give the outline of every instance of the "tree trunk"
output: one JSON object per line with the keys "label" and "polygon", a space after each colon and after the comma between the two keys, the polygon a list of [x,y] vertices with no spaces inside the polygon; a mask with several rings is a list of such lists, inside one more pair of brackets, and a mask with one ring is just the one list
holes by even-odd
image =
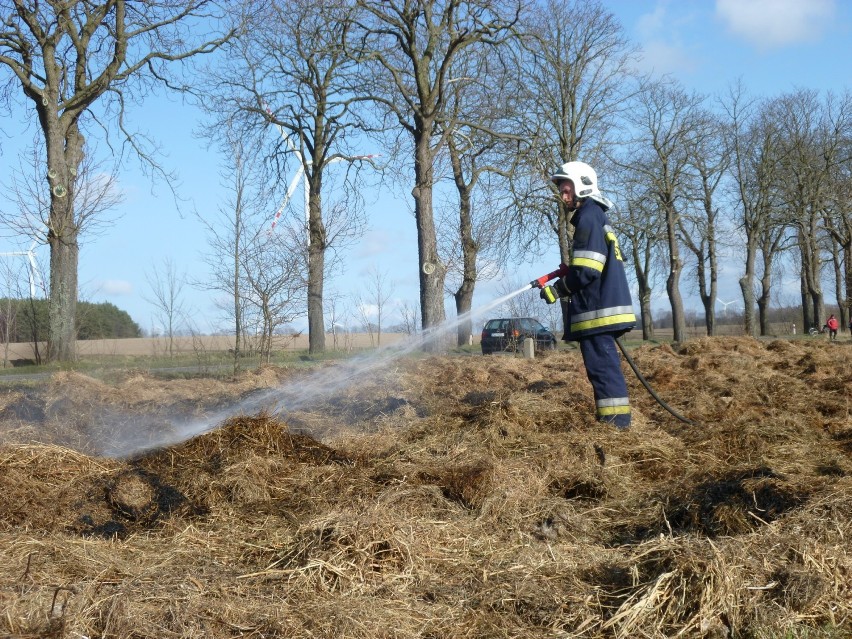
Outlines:
{"label": "tree trunk", "polygon": [[240,265],[242,234],[242,201],[240,200],[237,205],[237,209],[235,217],[234,233],[233,271],[232,290],[233,294],[234,314],[235,341],[234,352],[234,374],[238,373],[240,369],[242,340],[242,314],[240,292]]}
{"label": "tree trunk", "polygon": [[703,306],[705,321],[706,333],[709,337],[715,335],[715,301],[717,294],[717,288],[716,275],[712,266],[710,270],[710,283],[708,288],[706,279],[707,273],[703,255],[699,253],[697,264],[697,276],[699,287],[699,296]]}
{"label": "tree trunk", "polygon": [[640,311],[642,326],[643,340],[652,340],[654,335],[652,310],[651,306],[652,288],[649,283],[648,270],[643,266],[648,263],[647,254],[647,243],[645,252],[646,258],[643,264],[639,249],[636,245],[635,238],[631,243],[632,249],[631,251],[637,283]]}
{"label": "tree trunk", "polygon": [[[70,362],[76,360],[76,332],[75,323],[77,303],[77,279],[79,250],[76,232],[69,227],[61,237],[57,237],[51,228],[48,234],[48,242],[50,246],[50,276],[48,360],[52,362]],[[53,212],[50,217],[54,218]]]}
{"label": "tree trunk", "polygon": [[76,360],[76,319],[79,251],[77,226],[74,211],[74,181],[81,163],[84,139],[75,122],[71,123],[63,134],[57,121],[46,110],[40,113],[46,133],[46,143],[50,192],[50,208],[47,238],[50,249],[50,274],[48,360],[52,362],[63,361],[70,362]]}
{"label": "tree trunk", "polygon": [[269,304],[269,298],[263,295],[261,305],[263,319],[262,336],[262,341],[260,347],[261,361],[267,365],[270,361],[271,357],[272,337],[273,330],[272,313]]}
{"label": "tree trunk", "polygon": [[477,275],[476,261],[479,248],[473,236],[471,193],[471,186],[465,183],[463,172],[459,156],[454,145],[449,142],[450,156],[454,179],[459,197],[459,235],[462,251],[463,267],[461,284],[454,295],[456,308],[457,318],[461,318],[457,328],[457,346],[466,346],[472,339],[472,325],[469,313],[471,309]]}
{"label": "tree trunk", "polygon": [[326,231],[322,218],[321,193],[321,176],[314,172],[310,179],[309,186],[309,199],[308,208],[309,212],[308,229],[309,242],[308,249],[308,306],[309,353],[322,353],[325,349],[325,330],[323,301],[325,253],[327,244]]}
{"label": "tree trunk", "polygon": [[650,340],[654,339],[654,333],[651,300],[652,290],[649,288],[639,290],[640,310],[642,321],[642,326],[643,340]]}
{"label": "tree trunk", "polygon": [[679,343],[686,341],[686,328],[685,315],[683,309],[683,302],[679,287],[679,280],[681,268],[679,260],[672,264],[670,272],[667,278],[666,286],[671,305],[672,313],[673,335],[673,341]]}
{"label": "tree trunk", "polygon": [[777,249],[777,241],[773,241],[773,238],[767,235],[763,240],[761,249],[763,260],[763,274],[761,278],[761,293],[757,301],[759,317],[760,336],[766,336],[770,334],[769,319],[769,313],[771,302],[772,278],[772,271],[774,259]]}
{"label": "tree trunk", "polygon": [[673,341],[680,343],[686,341],[686,328],[682,297],[679,288],[679,280],[682,269],[682,265],[679,255],[679,249],[677,235],[677,215],[671,202],[666,207],[667,232],[669,255],[669,272],[666,285],[672,311],[673,333]]}
{"label": "tree trunk", "polygon": [[760,334],[764,336],[769,335],[769,311],[772,301],[772,266],[778,253],[778,248],[784,235],[784,228],[776,226],[770,226],[762,234],[760,246],[760,252],[763,257],[763,275],[760,279],[760,295],[757,301],[757,307],[760,318]]}
{"label": "tree trunk", "polygon": [[820,281],[819,247],[816,242],[817,233],[812,222],[807,233],[801,226],[798,230],[798,235],[801,258],[804,292],[802,304],[809,307],[808,312],[815,328],[820,329],[824,323],[825,316],[824,311],[824,301]]}
{"label": "tree trunk", "polygon": [[446,318],[443,295],[446,268],[441,262],[437,252],[437,242],[433,211],[433,186],[434,180],[429,133],[433,127],[430,121],[420,120],[415,136],[415,186],[412,192],[415,204],[415,217],[418,234],[418,245],[421,315],[422,326],[424,330],[439,326]]}
{"label": "tree trunk", "polygon": [[852,321],[852,240],[844,242],[842,246],[843,252],[845,292],[845,303],[841,304],[840,311],[843,327],[848,327],[851,319]]}
{"label": "tree trunk", "polygon": [[803,270],[800,274],[800,292],[803,321],[803,328],[806,333],[811,328],[820,328],[816,326],[816,321],[813,315],[812,309],[809,303],[808,294],[808,288],[805,275]]}
{"label": "tree trunk", "polygon": [[754,308],[755,304],[753,283],[755,275],[756,248],[754,240],[751,237],[747,237],[745,272],[743,276],[739,281],[744,305],[744,333],[748,336],[755,336],[755,323]]}
{"label": "tree trunk", "polygon": [[718,294],[718,260],[715,233],[715,216],[709,212],[713,209],[711,203],[707,202],[705,206],[708,221],[707,234],[707,261],[709,265],[709,287],[705,290],[704,269],[702,260],[702,272],[700,276],[700,282],[702,289],[702,301],[704,302],[706,327],[708,336],[716,335],[715,326],[715,304]]}
{"label": "tree trunk", "polygon": [[457,317],[463,318],[459,323],[457,330],[457,345],[463,346],[468,344],[472,336],[472,324],[469,314],[471,309],[477,275],[476,263],[477,247],[472,237],[470,218],[470,205],[469,200],[460,207],[461,223],[461,235],[463,255],[463,274],[461,284],[454,295]]}
{"label": "tree trunk", "polygon": [[846,299],[844,299],[844,274],[841,254],[843,247],[832,238],[831,250],[835,284],[835,296],[839,309],[839,320],[841,329],[845,328],[847,324],[845,309]]}

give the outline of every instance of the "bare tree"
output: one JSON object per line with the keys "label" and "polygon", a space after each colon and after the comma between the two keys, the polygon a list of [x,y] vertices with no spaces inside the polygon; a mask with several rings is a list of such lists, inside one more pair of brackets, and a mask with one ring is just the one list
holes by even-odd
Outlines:
{"label": "bare tree", "polygon": [[264,362],[270,362],[274,335],[279,328],[305,314],[304,295],[306,283],[306,276],[304,268],[305,259],[300,246],[293,233],[285,234],[260,232],[255,234],[240,253],[241,273],[245,280],[243,286],[245,299],[254,307],[259,320],[258,333],[260,340],[258,349]]}
{"label": "bare tree", "polygon": [[[368,270],[364,295],[357,295],[357,304],[361,317],[368,329],[372,338],[373,333],[372,326],[376,326],[376,345],[380,347],[383,322],[384,310],[394,291],[386,272],[381,272],[376,266],[371,266]],[[369,319],[375,314],[375,324]]]}
{"label": "bare tree", "polygon": [[358,53],[365,70],[363,87],[381,110],[380,119],[391,119],[409,136],[413,146],[414,184],[412,191],[418,236],[421,317],[423,328],[435,327],[445,320],[443,296],[446,268],[439,257],[433,207],[433,188],[436,182],[434,168],[437,157],[445,145],[450,130],[439,125],[447,120],[451,82],[457,79],[453,73],[455,63],[469,47],[496,47],[518,19],[518,2],[504,3],[487,0],[359,0],[358,5],[365,14],[357,18],[357,32],[363,45]]}
{"label": "bare tree", "polygon": [[768,115],[781,130],[778,159],[779,169],[786,178],[777,182],[777,188],[787,207],[786,219],[795,227],[801,262],[802,301],[806,327],[821,326],[824,319],[824,295],[822,289],[822,251],[820,229],[827,194],[825,184],[829,176],[825,173],[823,141],[819,139],[819,120],[824,112],[819,103],[817,94],[812,91],[799,91],[773,99],[767,106]]}
{"label": "bare tree", "polygon": [[175,264],[170,258],[165,258],[161,269],[155,266],[151,272],[146,274],[146,279],[151,290],[151,296],[143,296],[145,300],[152,304],[155,308],[158,321],[162,324],[168,340],[168,351],[170,358],[174,353],[174,339],[176,332],[187,319],[187,310],[183,296],[183,288],[186,282],[185,274],[179,273]]}
{"label": "bare tree", "polygon": [[[306,239],[308,277],[307,296],[309,351],[314,354],[325,349],[323,298],[325,276],[335,265],[335,252],[362,234],[365,214],[359,192],[359,166],[372,163],[371,155],[354,153],[350,140],[364,127],[356,113],[358,103],[365,99],[354,79],[356,64],[346,51],[353,8],[349,2],[310,0],[277,0],[273,3],[245,0],[253,20],[243,36],[228,45],[228,62],[210,71],[211,81],[204,100],[217,122],[209,132],[212,136],[224,128],[235,126],[268,158],[272,179],[291,181],[290,196],[303,180],[305,208],[297,212]],[[329,173],[334,163],[343,163],[334,171],[344,178],[338,181],[335,224],[330,226],[324,198],[328,196]]]}
{"label": "bare tree", "polygon": [[507,233],[515,224],[518,209],[512,201],[509,180],[518,164],[517,146],[522,140],[517,133],[517,119],[526,106],[522,104],[521,77],[512,47],[517,41],[508,40],[499,50],[482,47],[470,47],[455,60],[447,101],[446,117],[437,124],[446,136],[445,158],[449,166],[449,177],[455,188],[455,201],[440,210],[437,228],[439,251],[447,269],[445,285],[454,298],[457,317],[462,318],[457,327],[457,345],[468,345],[472,328],[469,315],[477,282],[492,278],[499,269],[480,268],[480,261],[503,262],[508,254]]}
{"label": "bare tree", "polygon": [[[7,210],[0,211],[0,223],[14,234],[32,240],[32,248],[45,242],[45,231],[50,228],[51,196],[49,171],[46,166],[43,141],[35,139],[25,155],[20,156],[17,168],[13,169],[9,177],[9,182],[3,186],[7,199],[14,204]],[[79,165],[73,179],[73,220],[78,246],[82,246],[85,238],[89,238],[101,232],[116,219],[114,212],[124,199],[116,184],[116,165],[107,166],[98,159],[96,152],[89,148]],[[33,319],[31,323],[33,345],[36,361],[41,362],[42,357],[39,343],[44,340],[51,345],[50,323],[46,328],[37,325]],[[34,318],[33,302],[30,298],[30,311],[26,316]],[[77,327],[80,323],[75,310],[75,340]],[[44,289],[43,293],[46,297],[50,293]],[[51,301],[47,310],[50,317]]]}
{"label": "bare tree", "polygon": [[0,259],[0,289],[3,293],[0,297],[0,337],[3,347],[3,368],[7,368],[9,361],[9,350],[11,338],[16,332],[18,301],[21,297],[22,292],[20,284],[24,270],[26,266],[20,262],[16,263],[7,259]]}
{"label": "bare tree", "polygon": [[[568,161],[581,160],[593,166],[600,174],[618,122],[634,86],[631,68],[636,52],[616,18],[599,2],[549,0],[528,5],[520,27],[524,44],[520,52],[519,85],[520,99],[526,106],[517,119],[517,131],[525,142],[519,143],[517,150],[522,168],[514,170],[511,181],[516,213],[507,241],[519,253],[540,252],[542,239],[556,236],[561,262],[569,264],[573,233],[570,223],[571,214],[556,194],[556,188],[548,179],[556,168]],[[563,315],[567,315],[567,302],[560,303]]]}
{"label": "bare tree", "polygon": [[624,147],[624,155],[620,162],[622,166],[632,165],[648,186],[655,206],[659,207],[664,223],[668,261],[666,288],[672,311],[674,341],[681,342],[686,339],[686,326],[680,280],[684,265],[681,255],[680,220],[686,206],[689,195],[690,166],[688,149],[692,147],[701,127],[699,111],[703,98],[695,94],[687,94],[675,82],[661,81],[646,84],[637,96],[631,118],[636,133],[634,139]]}
{"label": "bare tree", "polygon": [[747,95],[742,84],[738,83],[732,86],[722,104],[728,122],[732,159],[732,168],[737,207],[737,225],[745,237],[745,252],[744,271],[739,283],[743,298],[744,316],[744,330],[747,335],[755,335],[757,327],[755,316],[755,296],[756,258],[763,238],[772,233],[777,226],[777,213],[779,206],[777,190],[778,168],[777,156],[779,152],[780,136],[778,127],[765,113],[759,103]]}
{"label": "bare tree", "polygon": [[409,336],[417,334],[419,322],[418,321],[418,315],[417,304],[404,301],[400,309],[403,330]]}
{"label": "bare tree", "polygon": [[50,340],[47,357],[52,361],[69,361],[75,358],[79,218],[75,213],[77,179],[84,156],[87,132],[92,125],[106,128],[110,122],[117,122],[132,147],[146,156],[135,138],[124,130],[124,105],[132,98],[143,96],[154,82],[169,86],[168,68],[171,63],[214,50],[231,34],[207,36],[205,26],[219,24],[216,4],[210,0],[170,0],[130,3],[125,0],[49,2],[31,3],[0,1],[0,66],[11,75],[0,79],[3,96],[8,99],[19,89],[35,111],[46,154],[46,175],[49,188],[46,240],[50,247]]}
{"label": "bare tree", "polygon": [[247,145],[237,131],[225,129],[223,133],[223,147],[227,154],[227,164],[223,171],[223,180],[230,186],[231,198],[219,207],[218,215],[196,214],[206,229],[210,252],[203,257],[210,268],[210,276],[194,284],[201,288],[223,293],[228,300],[223,309],[232,322],[235,337],[234,358],[234,371],[239,370],[244,344],[245,314],[244,286],[245,282],[242,271],[242,253],[249,240],[264,228],[269,230],[269,220],[261,215],[268,210],[267,205],[270,199],[269,189],[265,188],[262,180],[258,181],[259,170],[256,165],[258,158],[247,149]]}
{"label": "bare tree", "polygon": [[368,287],[372,295],[375,305],[377,316],[377,345],[381,346],[381,338],[383,323],[384,311],[387,303],[393,294],[394,289],[388,280],[388,274],[379,272],[378,269],[374,269]]}
{"label": "bare tree", "polygon": [[349,310],[345,305],[340,295],[333,295],[325,299],[326,302],[324,306],[328,323],[327,332],[332,334],[333,345],[332,347],[335,351],[340,350],[340,343],[339,336],[341,332],[340,329],[343,329],[343,340],[345,348],[348,350],[351,346],[348,342],[348,329],[347,318],[350,314]]}
{"label": "bare tree", "polygon": [[[457,196],[455,220],[439,225],[438,237],[447,257],[447,283],[455,282],[457,286],[452,292],[458,317],[463,317],[471,311],[476,282],[493,276],[498,269],[481,269],[478,262],[482,258],[491,257],[498,260],[506,253],[500,242],[501,228],[513,223],[510,217],[500,212],[502,207],[496,205],[492,198],[497,197],[496,189],[488,187],[498,181],[490,179],[499,174],[506,178],[510,173],[500,169],[498,164],[492,163],[494,148],[500,144],[499,136],[473,130],[457,140],[452,134],[448,139],[447,149]],[[470,339],[472,328],[470,317],[459,322],[457,329],[457,345],[466,345]],[[479,188],[482,183],[487,184],[485,189]]]}
{"label": "bare tree", "polygon": [[716,194],[719,186],[728,169],[729,161],[729,150],[725,143],[724,132],[721,121],[707,111],[699,110],[696,114],[696,125],[695,134],[687,150],[694,174],[693,205],[678,221],[682,240],[695,257],[699,296],[704,307],[705,324],[707,335],[715,335],[715,306],[717,297],[719,266],[718,260],[719,206]]}
{"label": "bare tree", "polygon": [[635,89],[631,68],[637,52],[626,36],[623,28],[601,2],[578,0],[548,0],[530,5],[522,25],[526,46],[526,56],[519,71],[523,79],[519,86],[526,109],[518,120],[518,132],[528,143],[518,148],[527,169],[526,174],[518,172],[513,181],[517,198],[524,203],[518,209],[518,219],[514,229],[525,235],[515,243],[519,246],[537,245],[543,236],[541,222],[557,237],[561,261],[568,264],[572,235],[570,217],[548,178],[556,168],[568,161],[581,160],[591,165],[601,175],[606,151],[614,141],[613,136],[629,97]]}
{"label": "bare tree", "polygon": [[642,172],[628,166],[622,168],[617,175],[619,189],[621,194],[617,208],[612,212],[614,224],[618,227],[620,236],[624,238],[624,252],[631,257],[637,289],[642,325],[643,339],[649,340],[654,338],[653,313],[651,303],[655,282],[656,264],[665,241],[665,225],[654,202],[653,193]]}
{"label": "bare tree", "polygon": [[831,93],[823,98],[814,91],[800,90],[774,99],[770,106],[771,116],[782,130],[779,164],[785,179],[779,182],[779,187],[788,206],[789,220],[796,228],[802,268],[803,309],[806,325],[821,326],[825,320],[824,297],[822,279],[824,265],[831,260],[832,240],[837,238],[831,231],[830,212],[837,211],[836,177],[850,161],[849,136],[852,129],[852,104],[848,97],[839,99]]}
{"label": "bare tree", "polygon": [[[824,225],[837,248],[831,252],[835,268],[836,294],[841,316],[841,324],[847,327],[852,316],[852,148],[849,148],[843,159],[832,168],[832,197],[829,205],[825,210]],[[845,136],[848,141],[852,141],[852,131],[848,131]],[[846,94],[843,99],[848,103],[852,96]]]}

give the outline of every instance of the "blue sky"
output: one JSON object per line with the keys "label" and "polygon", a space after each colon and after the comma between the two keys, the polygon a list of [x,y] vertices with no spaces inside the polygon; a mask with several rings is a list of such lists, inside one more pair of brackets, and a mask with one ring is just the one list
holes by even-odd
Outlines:
{"label": "blue sky", "polygon": [[[848,62],[852,56],[852,3],[842,0],[613,0],[604,4],[620,20],[628,36],[643,48],[645,70],[674,75],[687,88],[706,93],[720,92],[739,77],[753,93],[770,96],[800,88],[842,92],[849,86]],[[207,250],[205,232],[191,211],[214,211],[226,192],[219,179],[221,158],[192,133],[203,121],[200,112],[175,100],[160,98],[133,112],[145,120],[134,124],[157,140],[163,151],[163,163],[180,174],[181,195],[186,201],[179,212],[166,186],[154,186],[132,161],[119,179],[125,198],[115,223],[96,236],[83,240],[79,267],[80,299],[95,302],[109,301],[127,312],[147,332],[158,326],[146,276],[169,260],[190,279],[204,280],[207,268],[200,256]],[[327,290],[345,296],[361,288],[371,268],[388,275],[393,294],[389,306],[418,303],[416,232],[408,188],[395,192],[390,189],[367,198],[370,204],[370,227],[364,237],[345,254],[346,271],[329,277]],[[479,286],[474,305],[483,304],[557,266],[560,258],[555,242],[551,252],[528,263],[505,265],[505,276]],[[201,330],[223,325],[210,294],[187,285],[183,290],[186,305]],[[0,124],[0,176],[6,176],[17,163],[17,147],[31,135],[22,132],[18,122]],[[740,295],[734,286],[738,267],[735,262],[720,290],[720,299],[731,300]],[[0,236],[0,252],[19,251],[29,243]],[[47,248],[36,249],[40,260],[47,264]],[[363,148],[362,153],[382,153],[380,148]],[[454,313],[451,301],[447,302],[448,317]]]}

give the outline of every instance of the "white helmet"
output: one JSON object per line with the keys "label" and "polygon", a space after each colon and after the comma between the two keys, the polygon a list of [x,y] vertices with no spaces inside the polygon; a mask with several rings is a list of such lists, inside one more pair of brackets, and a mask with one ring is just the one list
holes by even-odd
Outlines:
{"label": "white helmet", "polygon": [[551,181],[557,184],[561,181],[567,179],[572,181],[577,199],[590,198],[600,204],[605,211],[612,207],[612,202],[607,198],[602,195],[598,187],[596,173],[593,168],[584,162],[576,161],[572,161],[562,165],[558,171],[551,176]]}
{"label": "white helmet", "polygon": [[585,198],[600,194],[597,183],[597,176],[595,171],[587,163],[576,161],[572,161],[562,165],[558,171],[551,176],[551,181],[558,184],[561,181],[567,179],[572,181],[577,198]]}

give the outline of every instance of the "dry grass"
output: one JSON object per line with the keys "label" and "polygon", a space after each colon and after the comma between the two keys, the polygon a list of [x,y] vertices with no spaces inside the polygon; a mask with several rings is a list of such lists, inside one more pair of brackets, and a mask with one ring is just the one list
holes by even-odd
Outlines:
{"label": "dry grass", "polygon": [[576,352],[559,352],[531,360],[502,357],[437,357],[400,364],[297,413],[236,415],[216,429],[180,443],[125,459],[101,458],[102,440],[127,432],[129,414],[140,441],[153,442],[172,429],[173,416],[202,417],[257,391],[291,383],[294,373],[269,368],[231,381],[159,381],[134,373],[109,386],[77,374],[56,375],[48,388],[10,391],[0,404],[0,637],[224,638],[229,637],[439,638],[668,637],[838,638],[852,636],[852,373],[848,346],[813,341],[761,343],[747,338],[699,339],[680,348],[643,346],[633,356],[659,394],[702,426],[677,423],[630,377],[635,427],[624,434],[593,423],[591,393]]}

